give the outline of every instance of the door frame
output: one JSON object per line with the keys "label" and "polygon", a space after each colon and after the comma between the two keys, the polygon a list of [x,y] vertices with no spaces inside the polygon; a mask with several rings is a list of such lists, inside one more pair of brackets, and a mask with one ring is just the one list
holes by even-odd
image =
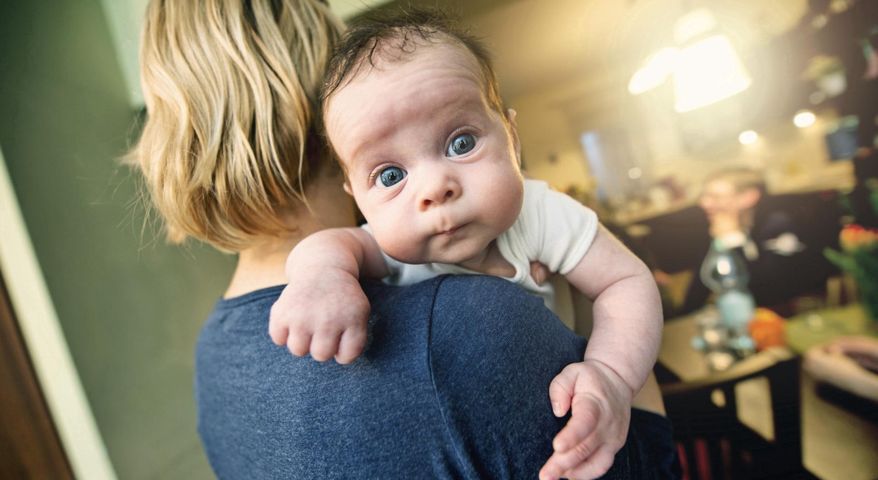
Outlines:
{"label": "door frame", "polygon": [[113,480],[117,479],[74,364],[27,230],[2,153],[0,148],[0,271],[5,276],[7,289],[22,335],[63,447],[76,477],[84,479]]}

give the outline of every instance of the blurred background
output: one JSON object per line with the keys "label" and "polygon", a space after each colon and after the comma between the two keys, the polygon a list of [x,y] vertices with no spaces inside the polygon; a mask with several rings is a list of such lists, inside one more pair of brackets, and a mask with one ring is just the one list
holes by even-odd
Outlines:
{"label": "blurred background", "polygon": [[[135,138],[144,111],[137,66],[138,34],[145,0],[0,1],[0,255],[6,323],[3,328],[5,380],[24,397],[0,394],[6,412],[0,455],[18,455],[25,439],[33,438],[44,456],[36,461],[85,478],[208,478],[212,476],[196,435],[192,388],[193,346],[201,323],[226,285],[235,259],[198,244],[176,249],[165,245],[157,221],[142,207],[137,179],[119,160]],[[705,176],[718,169],[744,166],[762,172],[767,195],[803,195],[839,206],[839,213],[826,221],[827,232],[853,220],[840,199],[857,184],[853,159],[859,154],[858,131],[875,122],[877,59],[872,49],[878,25],[878,1],[869,0],[421,0],[391,1],[340,0],[328,2],[348,20],[371,10],[435,5],[454,13],[493,51],[502,96],[516,110],[525,170],[595,209],[663,279],[667,318],[689,313],[686,296],[708,247],[706,220],[697,205]],[[17,476],[15,471],[0,471],[0,477]],[[46,446],[54,442],[66,455]],[[794,304],[791,315],[806,308]]]}

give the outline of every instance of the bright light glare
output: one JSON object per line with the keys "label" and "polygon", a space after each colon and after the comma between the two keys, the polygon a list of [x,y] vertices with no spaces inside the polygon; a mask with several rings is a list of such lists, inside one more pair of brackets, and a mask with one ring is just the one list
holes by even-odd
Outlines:
{"label": "bright light glare", "polygon": [[630,179],[635,180],[641,178],[642,174],[642,170],[638,167],[633,167],[628,170],[628,175]]}
{"label": "bright light glare", "polygon": [[643,66],[634,74],[629,82],[628,87],[629,92],[633,95],[637,95],[653,89],[665,82],[668,77],[672,74],[677,60],[678,52],[677,48],[663,48],[648,58]]}
{"label": "bright light glare", "polygon": [[743,145],[749,145],[753,144],[758,140],[759,136],[755,131],[751,130],[747,130],[740,133],[738,138],[739,142]]}
{"label": "bright light glare", "polygon": [[730,274],[732,269],[731,267],[731,263],[729,259],[725,257],[718,259],[716,266],[717,273],[720,275],[726,275]]}
{"label": "bright light glare", "polygon": [[726,35],[714,35],[682,49],[679,53],[674,73],[675,91],[675,111],[680,112],[691,111],[720,101],[746,90],[752,82],[733,46]]}
{"label": "bright light glare", "polygon": [[683,44],[697,36],[715,29],[717,25],[716,19],[710,11],[704,8],[698,8],[682,16],[674,25],[674,39],[677,44]]}
{"label": "bright light glare", "polygon": [[816,117],[814,113],[807,110],[803,110],[796,113],[793,119],[795,126],[799,128],[806,128],[812,125],[816,122]]}

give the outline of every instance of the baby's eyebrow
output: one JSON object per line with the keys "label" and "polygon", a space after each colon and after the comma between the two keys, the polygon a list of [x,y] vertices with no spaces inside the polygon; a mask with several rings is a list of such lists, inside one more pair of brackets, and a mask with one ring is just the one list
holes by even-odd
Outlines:
{"label": "baby's eyebrow", "polygon": [[349,161],[345,163],[349,176],[359,179],[360,178],[368,178],[375,166],[380,163],[380,160],[368,154],[368,152],[362,152],[362,149],[358,149],[359,153],[356,155]]}
{"label": "baby's eyebrow", "polygon": [[377,145],[379,148],[385,139],[393,134],[398,127],[395,125],[389,125],[379,129],[372,125],[368,126],[356,126],[352,135],[354,138],[361,139],[350,151],[351,163],[359,163],[362,158],[369,159]]}

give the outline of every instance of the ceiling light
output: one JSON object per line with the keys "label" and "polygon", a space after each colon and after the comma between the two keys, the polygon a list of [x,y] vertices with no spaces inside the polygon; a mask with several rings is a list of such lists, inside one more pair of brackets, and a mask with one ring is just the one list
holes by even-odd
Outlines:
{"label": "ceiling light", "polygon": [[704,8],[700,8],[692,11],[679,18],[674,26],[674,39],[677,44],[683,44],[701,35],[716,29],[717,25],[716,19],[710,11]]}
{"label": "ceiling light", "polygon": [[681,49],[674,74],[675,92],[675,111],[685,112],[697,109],[720,101],[735,95],[749,88],[752,82],[740,58],[726,35],[713,35]]}
{"label": "ceiling light", "polygon": [[759,135],[755,131],[751,130],[747,130],[740,133],[738,138],[739,142],[743,145],[751,145],[755,143],[759,139]]}
{"label": "ceiling light", "polygon": [[794,115],[793,122],[797,128],[804,128],[808,127],[812,125],[816,122],[816,115],[812,112],[808,110],[801,110]]}
{"label": "ceiling light", "polygon": [[678,55],[678,49],[674,48],[663,48],[648,58],[643,66],[634,75],[631,79],[628,85],[629,92],[633,95],[637,95],[656,88],[665,82],[668,77],[673,73],[676,63]]}
{"label": "ceiling light", "polygon": [[680,18],[674,25],[674,39],[679,48],[665,48],[650,56],[629,81],[628,89],[631,94],[637,95],[658,87],[670,77],[674,80],[675,108],[676,112],[688,112],[720,101],[733,96],[749,88],[752,81],[745,67],[728,36],[717,32],[718,26],[715,17],[706,9],[700,8],[692,11]]}

